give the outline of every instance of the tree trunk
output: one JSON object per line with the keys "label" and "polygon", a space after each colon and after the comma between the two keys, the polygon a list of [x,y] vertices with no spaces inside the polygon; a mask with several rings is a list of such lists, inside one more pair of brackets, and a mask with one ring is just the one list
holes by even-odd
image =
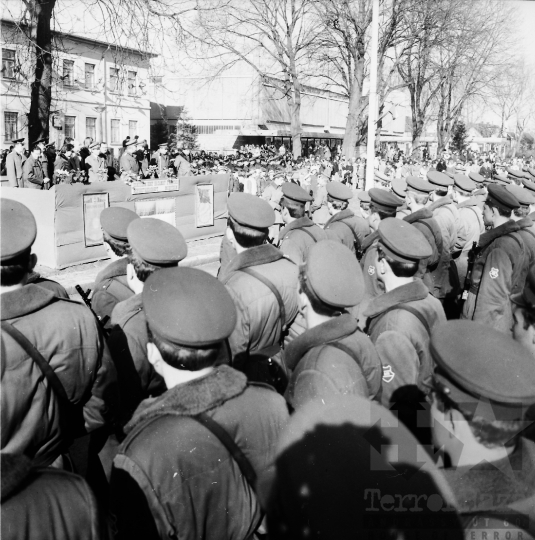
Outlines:
{"label": "tree trunk", "polygon": [[360,133],[358,132],[361,109],[362,88],[364,64],[364,57],[357,62],[353,83],[352,82],[345,131],[342,148],[342,153],[348,158],[354,157],[357,142],[360,138]]}
{"label": "tree trunk", "polygon": [[412,135],[412,154],[418,151],[422,144],[421,142],[421,138],[423,134],[424,124],[423,119],[418,117],[413,114],[412,123],[413,130]]}
{"label": "tree trunk", "polygon": [[31,85],[31,100],[29,116],[29,148],[40,138],[49,138],[49,122],[52,93],[52,42],[51,19],[56,0],[32,0],[31,4],[32,24],[32,38],[35,44],[36,59],[34,79]]}
{"label": "tree trunk", "polygon": [[301,106],[301,96],[300,89],[294,83],[293,96],[289,96],[289,103],[291,115],[291,124],[292,148],[293,158],[296,159],[302,155],[301,136],[302,130],[300,114]]}

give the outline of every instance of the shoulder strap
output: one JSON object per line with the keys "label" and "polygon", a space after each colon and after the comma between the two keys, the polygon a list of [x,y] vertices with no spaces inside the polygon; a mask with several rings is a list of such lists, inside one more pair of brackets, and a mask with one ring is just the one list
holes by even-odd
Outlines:
{"label": "shoulder strap", "polygon": [[325,343],[325,346],[328,346],[336,348],[342,351],[348,355],[350,357],[358,364],[359,364],[359,360],[355,352],[347,346],[344,344],[337,341],[333,342]]}
{"label": "shoulder strap", "polygon": [[13,338],[21,347],[33,360],[37,365],[54,391],[57,398],[72,407],[72,405],[61,382],[49,364],[31,342],[15,327],[6,321],[1,321],[1,329]]}
{"label": "shoulder strap", "polygon": [[431,335],[431,329],[428,322],[422,314],[412,307],[405,304],[399,304],[390,307],[381,314],[385,314],[392,311],[399,310],[407,311],[417,318],[424,327],[426,331],[429,336]]}
{"label": "shoulder strap", "polygon": [[[475,206],[468,206],[464,208],[468,208],[473,211],[476,216],[477,219],[480,226],[483,224],[484,225],[482,222],[482,217],[481,219],[480,215],[475,208]],[[484,226],[483,227],[484,229]]]}
{"label": "shoulder strap", "polygon": [[298,230],[303,232],[307,234],[316,244],[318,241],[313,234],[309,231],[307,227],[302,227],[304,228],[295,229],[293,230]]}
{"label": "shoulder strap", "polygon": [[282,324],[282,333],[286,331],[286,313],[284,303],[281,294],[272,282],[264,276],[251,268],[247,267],[248,268],[243,268],[237,271],[243,272],[253,277],[261,282],[269,288],[274,295],[279,305],[281,322]]}
{"label": "shoulder strap", "polygon": [[352,234],[353,235],[355,244],[359,247],[357,248],[360,249],[361,245],[360,239],[358,238],[357,234],[353,228],[343,219],[338,222],[342,223],[348,227]]}
{"label": "shoulder strap", "polygon": [[249,460],[224,428],[206,413],[200,413],[200,414],[190,417],[200,423],[214,435],[222,444],[227,450],[237,464],[242,474],[246,479],[255,494],[256,492],[256,483],[257,475]]}

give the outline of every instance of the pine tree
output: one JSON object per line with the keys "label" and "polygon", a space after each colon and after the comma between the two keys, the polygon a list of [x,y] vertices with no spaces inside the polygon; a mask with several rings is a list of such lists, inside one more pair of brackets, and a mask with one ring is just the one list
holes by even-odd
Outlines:
{"label": "pine tree", "polygon": [[466,127],[463,121],[459,120],[455,125],[453,129],[453,133],[451,145],[452,149],[456,150],[460,153],[467,148],[467,132]]}
{"label": "pine tree", "polygon": [[169,146],[173,148],[177,147],[181,149],[196,150],[199,148],[198,143],[198,138],[197,127],[189,123],[191,119],[188,117],[187,110],[184,108],[180,111],[174,131],[169,138]]}

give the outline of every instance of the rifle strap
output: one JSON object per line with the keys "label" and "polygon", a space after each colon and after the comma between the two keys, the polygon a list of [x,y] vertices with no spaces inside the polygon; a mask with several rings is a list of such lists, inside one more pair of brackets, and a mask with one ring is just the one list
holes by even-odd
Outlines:
{"label": "rifle strap", "polygon": [[[431,334],[431,329],[427,320],[424,315],[412,307],[405,304],[397,304],[390,307],[381,313],[377,318],[384,315],[389,312],[397,310],[407,311],[417,318],[424,327],[429,337]],[[369,335],[369,330],[373,319],[369,319],[365,332]]]}

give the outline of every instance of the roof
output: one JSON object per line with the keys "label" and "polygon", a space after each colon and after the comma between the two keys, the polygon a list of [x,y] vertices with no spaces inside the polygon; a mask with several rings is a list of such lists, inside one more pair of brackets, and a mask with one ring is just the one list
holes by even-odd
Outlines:
{"label": "roof", "polygon": [[178,120],[184,108],[183,106],[164,105],[160,103],[152,102],[150,104],[151,108],[150,117],[151,120],[164,120],[169,121],[174,120]]}

